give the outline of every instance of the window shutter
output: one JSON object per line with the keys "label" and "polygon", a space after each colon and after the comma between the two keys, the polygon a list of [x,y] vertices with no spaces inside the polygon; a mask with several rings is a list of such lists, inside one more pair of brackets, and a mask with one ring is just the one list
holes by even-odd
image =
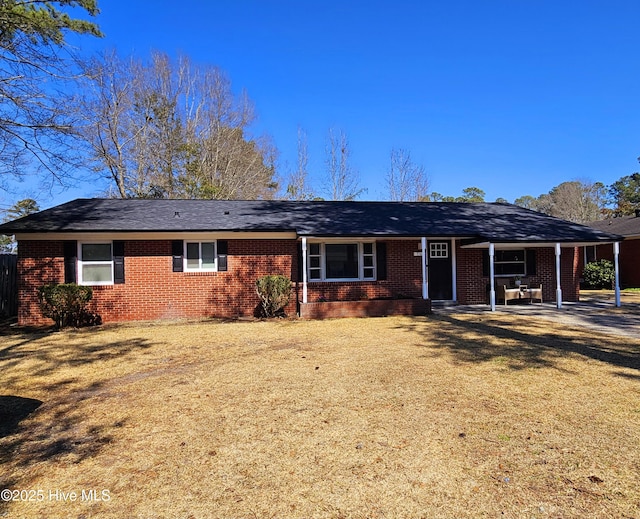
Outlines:
{"label": "window shutter", "polygon": [[303,279],[303,258],[302,243],[298,241],[297,248],[297,280],[295,281],[301,282]]}
{"label": "window shutter", "polygon": [[525,251],[526,255],[526,275],[536,275],[536,264],[537,266],[536,257],[536,250],[528,249]]}
{"label": "window shutter", "polygon": [[63,241],[64,261],[64,283],[77,283],[77,241]]}
{"label": "window shutter", "polygon": [[183,260],[184,248],[182,240],[174,240],[172,243],[173,272],[182,272],[184,267],[183,266]]}
{"label": "window shutter", "polygon": [[483,276],[488,277],[490,273],[490,267],[489,252],[487,249],[483,249],[482,252],[482,264]]}
{"label": "window shutter", "polygon": [[387,280],[387,265],[386,242],[376,242],[377,280]]}
{"label": "window shutter", "polygon": [[218,240],[217,243],[218,267],[218,271],[228,271],[228,241],[224,240]]}
{"label": "window shutter", "polygon": [[124,284],[125,280],[124,253],[124,241],[114,241],[113,244],[114,277],[114,284]]}

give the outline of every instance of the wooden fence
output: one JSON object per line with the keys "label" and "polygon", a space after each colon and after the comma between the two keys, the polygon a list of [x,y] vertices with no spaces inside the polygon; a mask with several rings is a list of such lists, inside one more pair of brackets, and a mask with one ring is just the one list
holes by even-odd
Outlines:
{"label": "wooden fence", "polygon": [[12,317],[17,315],[18,296],[17,279],[17,255],[13,254],[0,254],[0,318]]}

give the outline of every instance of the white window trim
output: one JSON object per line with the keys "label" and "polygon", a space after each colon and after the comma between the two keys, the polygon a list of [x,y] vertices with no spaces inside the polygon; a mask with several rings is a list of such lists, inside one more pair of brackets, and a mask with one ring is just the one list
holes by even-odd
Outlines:
{"label": "white window trim", "polygon": [[[366,281],[377,281],[377,254],[375,241],[369,240],[334,240],[323,242],[314,240],[308,242],[307,251],[307,278],[309,283],[328,282],[343,282]],[[326,254],[325,245],[328,244],[334,245],[347,244],[356,244],[358,247],[358,278],[326,278]],[[319,267],[311,267],[310,256],[318,256],[311,254],[311,245],[320,245],[320,278],[311,278],[311,271],[317,271]],[[373,256],[373,266],[369,267],[364,267],[364,256]],[[372,244],[372,254],[364,254],[364,244]],[[364,268],[373,269],[373,277],[364,277]]]}
{"label": "white window trim", "polygon": [[[586,265],[591,262],[598,262],[597,247],[596,245],[586,245],[583,249],[584,254],[584,258],[583,259],[584,265]],[[593,260],[591,261],[588,260],[588,251],[586,251],[590,248],[593,248]]]}
{"label": "white window trim", "polygon": [[[113,241],[83,241],[77,243],[77,273],[78,285],[89,286],[109,286],[114,284],[114,276],[113,245]],[[82,256],[82,245],[95,245],[102,244],[100,245],[109,244],[111,249],[111,261],[83,261]],[[84,281],[83,276],[83,264],[92,265],[110,265],[111,269],[111,280],[98,282],[92,281]]]}
{"label": "white window trim", "polygon": [[[214,239],[210,240],[183,240],[183,268],[184,272],[218,272],[218,247],[217,240]],[[202,243],[214,243],[214,267],[202,268]],[[191,244],[196,242],[199,246],[199,266],[196,268],[191,268],[188,266],[187,249],[187,244]]]}
{"label": "white window trim", "polygon": [[449,242],[429,242],[429,259],[449,259]]}

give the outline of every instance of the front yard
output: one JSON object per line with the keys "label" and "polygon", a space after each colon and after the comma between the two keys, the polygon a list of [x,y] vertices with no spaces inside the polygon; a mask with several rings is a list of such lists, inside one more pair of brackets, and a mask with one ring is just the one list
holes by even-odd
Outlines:
{"label": "front yard", "polygon": [[603,336],[498,312],[492,315],[446,315],[317,321],[199,322],[143,323],[55,333],[3,332],[0,336],[0,488],[13,490],[0,505],[0,518],[339,518],[500,517],[555,518],[638,517],[640,506],[640,341]]}

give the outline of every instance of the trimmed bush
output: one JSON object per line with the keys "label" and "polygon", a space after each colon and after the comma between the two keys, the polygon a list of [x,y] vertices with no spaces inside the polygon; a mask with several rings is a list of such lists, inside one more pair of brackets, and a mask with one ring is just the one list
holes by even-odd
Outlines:
{"label": "trimmed bush", "polygon": [[100,324],[100,317],[88,311],[87,306],[88,302],[92,299],[93,293],[92,288],[87,286],[80,286],[74,283],[68,284],[51,284],[43,286],[39,289],[39,297],[40,307],[44,316],[54,320],[56,328],[59,329],[70,326],[77,327]]}
{"label": "trimmed bush", "polygon": [[596,262],[589,263],[584,267],[583,274],[584,284],[586,288],[595,289],[610,289],[614,288],[615,278],[615,272],[613,262],[604,259]]}
{"label": "trimmed bush", "polygon": [[262,310],[265,317],[283,316],[285,308],[290,300],[292,284],[291,280],[282,275],[269,275],[259,278],[256,282],[256,290],[261,302]]}

